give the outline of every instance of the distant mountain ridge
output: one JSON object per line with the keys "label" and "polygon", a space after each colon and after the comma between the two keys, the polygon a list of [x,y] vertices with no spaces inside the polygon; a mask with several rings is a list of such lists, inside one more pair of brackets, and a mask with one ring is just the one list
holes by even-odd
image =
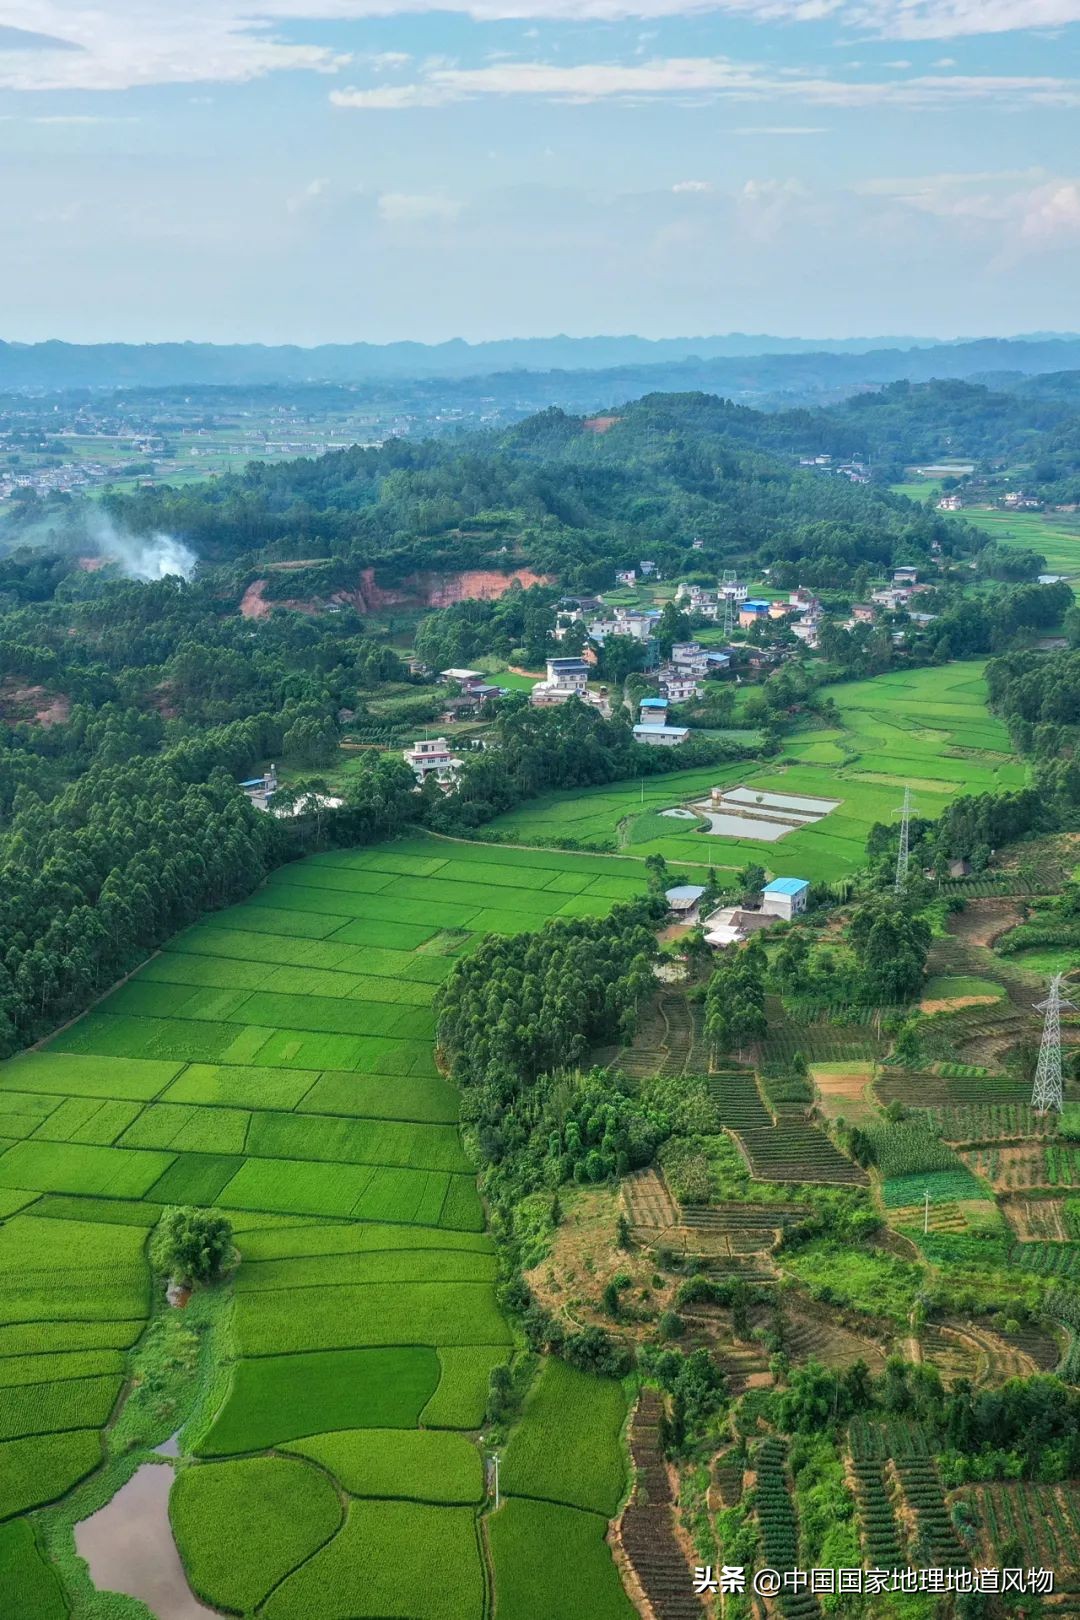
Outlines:
{"label": "distant mountain ridge", "polygon": [[1080,334],[1038,334],[1013,338],[943,341],[914,337],[825,340],[743,335],[657,339],[613,336],[510,339],[471,344],[459,338],[435,346],[412,342],[331,344],[317,347],[172,343],[78,345],[55,340],[32,344],[0,342],[0,389],[44,390],[136,386],[158,387],[209,384],[241,386],[262,383],[359,383],[395,378],[458,378],[503,372],[604,371],[653,367],[708,371],[710,386],[737,394],[790,388],[857,388],[908,378],[915,380],[1008,372],[1031,375],[1080,368]]}

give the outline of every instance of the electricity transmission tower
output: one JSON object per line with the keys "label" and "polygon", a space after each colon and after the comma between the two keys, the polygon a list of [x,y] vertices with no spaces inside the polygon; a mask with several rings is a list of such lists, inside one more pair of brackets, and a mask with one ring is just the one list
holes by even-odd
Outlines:
{"label": "electricity transmission tower", "polygon": [[907,879],[909,860],[910,822],[913,807],[911,803],[910,788],[905,786],[903,803],[899,810],[901,818],[894,886],[894,890],[898,895],[903,891]]}
{"label": "electricity transmission tower", "polygon": [[724,600],[724,617],[723,630],[725,637],[730,639],[734,628],[734,587],[737,581],[737,572],[733,570],[725,570],[722,575],[721,590]]}
{"label": "electricity transmission tower", "polygon": [[1052,1109],[1061,1112],[1063,1102],[1060,1015],[1063,1010],[1071,1010],[1074,1006],[1062,996],[1063,973],[1057,973],[1051,980],[1048,998],[1034,1007],[1045,1014],[1031,1107],[1040,1114]]}

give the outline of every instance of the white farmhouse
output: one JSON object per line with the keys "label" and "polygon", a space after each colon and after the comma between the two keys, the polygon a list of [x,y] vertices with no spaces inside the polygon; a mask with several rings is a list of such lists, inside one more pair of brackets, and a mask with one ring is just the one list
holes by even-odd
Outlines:
{"label": "white farmhouse", "polygon": [[403,750],[403,759],[413,770],[418,783],[422,784],[428,776],[434,774],[440,781],[452,779],[463,764],[462,760],[451,754],[446,738],[440,737],[436,739],[417,740],[410,749]]}
{"label": "white farmhouse", "polygon": [[762,891],[761,909],[763,913],[787,920],[806,911],[810,886],[808,880],[791,877],[773,879]]}

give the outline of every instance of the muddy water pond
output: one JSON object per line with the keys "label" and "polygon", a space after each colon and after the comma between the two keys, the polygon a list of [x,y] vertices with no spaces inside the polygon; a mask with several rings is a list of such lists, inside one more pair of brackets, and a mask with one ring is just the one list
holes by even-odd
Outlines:
{"label": "muddy water pond", "polygon": [[92,1581],[99,1590],[124,1593],[142,1601],[159,1620],[198,1620],[218,1614],[198,1601],[189,1588],[174,1541],[168,1514],[168,1499],[174,1476],[172,1466],[148,1463],[141,1465],[108,1504],[75,1526],[76,1552],[87,1561]]}

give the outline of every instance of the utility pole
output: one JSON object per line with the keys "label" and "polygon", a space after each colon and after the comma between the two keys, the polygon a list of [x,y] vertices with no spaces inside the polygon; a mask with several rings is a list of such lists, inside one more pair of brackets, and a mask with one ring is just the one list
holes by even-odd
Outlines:
{"label": "utility pole", "polygon": [[894,890],[897,895],[902,893],[906,884],[909,860],[910,821],[912,810],[910,788],[905,786],[903,803],[899,810],[901,820],[894,885]]}
{"label": "utility pole", "polygon": [[498,1511],[500,1504],[499,1473],[499,1456],[497,1452],[492,1456],[494,1476],[494,1510]]}
{"label": "utility pole", "polygon": [[1044,1022],[1032,1099],[1032,1108],[1041,1115],[1050,1110],[1061,1111],[1063,1102],[1062,1057],[1060,1026],[1060,1015],[1063,1010],[1073,1010],[1075,1006],[1062,995],[1063,973],[1057,973],[1051,979],[1048,999],[1035,1005],[1035,1009],[1044,1013]]}
{"label": "utility pole", "polygon": [[927,1187],[924,1191],[924,1235],[928,1234],[930,1197],[930,1191]]}

